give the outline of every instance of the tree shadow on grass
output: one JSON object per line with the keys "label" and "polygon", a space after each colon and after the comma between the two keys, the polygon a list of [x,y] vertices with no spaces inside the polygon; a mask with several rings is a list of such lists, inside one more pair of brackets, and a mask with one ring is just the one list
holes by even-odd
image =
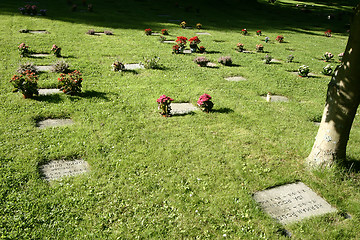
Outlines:
{"label": "tree shadow on grass", "polygon": [[35,96],[34,99],[38,101],[45,101],[51,103],[58,103],[62,101],[62,100],[59,93],[55,93],[57,94],[43,95]]}
{"label": "tree shadow on grass", "polygon": [[342,161],[340,161],[338,165],[343,168],[347,170],[349,174],[350,173],[360,173],[360,160],[355,159],[351,158],[347,158],[346,160]]}

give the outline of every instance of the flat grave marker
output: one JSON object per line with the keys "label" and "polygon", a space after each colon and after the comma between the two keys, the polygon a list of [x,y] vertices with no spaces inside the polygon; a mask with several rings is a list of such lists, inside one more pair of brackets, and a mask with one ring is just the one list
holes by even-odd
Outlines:
{"label": "flat grave marker", "polygon": [[74,124],[73,120],[71,119],[46,119],[42,121],[40,121],[37,123],[37,127],[40,129],[42,129],[50,127],[54,127],[65,126]]}
{"label": "flat grave marker", "polygon": [[28,56],[33,57],[47,57],[51,55],[47,53],[33,53],[35,54],[31,54]]}
{"label": "flat grave marker", "polygon": [[299,183],[288,184],[262,191],[256,192],[253,197],[260,205],[265,212],[284,225],[300,221],[303,219],[313,216],[317,216],[336,211],[338,211],[322,198],[314,192],[302,182],[297,182]]}
{"label": "flat grave marker", "polygon": [[140,69],[144,69],[144,66],[140,64],[136,63],[134,64],[125,64],[125,70],[133,70]]}
{"label": "flat grave marker", "polygon": [[170,104],[171,110],[170,114],[171,113],[173,115],[183,115],[188,114],[194,111],[196,111],[199,109],[190,103],[172,103]]}
{"label": "flat grave marker", "polygon": [[52,67],[53,66],[46,65],[42,65],[44,66],[35,66],[35,69],[40,72],[46,72],[51,71]]}
{"label": "flat grave marker", "polygon": [[[270,99],[269,102],[287,102],[290,100],[287,97],[278,95],[270,95]],[[267,100],[267,96],[262,96],[262,98]]]}
{"label": "flat grave marker", "polygon": [[30,30],[29,33],[38,34],[48,34],[49,32],[45,30]]}
{"label": "flat grave marker", "polygon": [[63,160],[55,160],[53,161],[52,161],[47,164],[41,166],[40,169],[44,176],[44,179],[49,181],[59,179],[63,177],[73,176],[81,174],[89,171],[89,166],[87,162],[83,160],[73,160],[69,161]]}
{"label": "flat grave marker", "polygon": [[194,34],[198,35],[212,35],[210,33],[206,32],[198,32]]}
{"label": "flat grave marker", "polygon": [[46,95],[49,95],[62,93],[62,91],[58,89],[38,89],[39,95],[44,95],[42,96]]}
{"label": "flat grave marker", "polygon": [[174,40],[164,40],[163,43],[176,43],[176,41]]}
{"label": "flat grave marker", "polygon": [[246,81],[247,79],[241,76],[233,76],[231,77],[226,77],[225,80],[230,81]]}

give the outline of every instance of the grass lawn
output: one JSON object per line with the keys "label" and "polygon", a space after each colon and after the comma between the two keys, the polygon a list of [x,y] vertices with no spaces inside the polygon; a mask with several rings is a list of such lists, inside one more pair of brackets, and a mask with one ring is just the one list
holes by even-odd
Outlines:
{"label": "grass lawn", "polygon": [[[321,119],[329,77],[320,73],[327,64],[321,58],[326,51],[336,55],[330,63],[334,67],[339,63],[337,55],[344,51],[348,36],[347,29],[352,8],[358,1],[310,1],[278,0],[274,5],[262,0],[250,2],[240,1],[202,2],[180,1],[178,5],[170,1],[133,0],[129,1],[93,0],[93,12],[89,12],[80,0],[72,0],[78,6],[76,11],[65,1],[42,1],[38,3],[39,9],[47,9],[47,16],[21,15],[18,8],[26,5],[24,1],[2,0],[0,4],[0,103],[1,107],[0,122],[0,237],[6,239],[288,239],[283,233],[285,228],[264,212],[252,197],[254,193],[274,186],[302,181],[339,211],[285,226],[294,239],[360,239],[360,195],[359,191],[360,123],[358,116],[354,122],[348,146],[349,166],[321,171],[308,171],[304,160],[310,152],[318,128],[313,121]],[[62,59],[68,63],[71,70],[79,70],[84,78],[82,92],[79,96],[59,94],[23,99],[20,93],[13,93],[9,82],[21,63],[31,62],[35,65],[51,65],[59,59],[51,55],[40,58],[19,56],[17,46],[23,42],[35,53],[49,53],[53,43],[62,48]],[[196,106],[196,101],[204,92],[212,96],[214,111],[209,114],[199,111],[187,115],[164,118],[158,112],[156,99],[164,94],[179,102],[189,102]],[[43,180],[39,170],[41,165],[57,159],[82,159],[88,162],[91,169],[88,173],[50,182]],[[145,36],[144,31],[147,27],[158,33],[165,27],[169,32],[168,40],[175,40],[177,36],[193,37],[198,36],[208,53],[172,54],[172,44],[159,42],[159,36]],[[112,71],[112,62],[119,60],[127,64],[140,62],[155,56],[159,57],[162,68],[117,72]],[[76,124],[63,127],[40,129],[36,127],[37,120],[49,118],[71,118]],[[57,88],[58,73],[44,72],[39,75],[39,88]],[[288,97],[289,102],[267,102],[261,97],[269,93]],[[216,67],[199,67],[192,60],[197,56],[206,56]],[[308,65],[313,76],[302,78],[293,73],[302,65]],[[224,66],[216,62],[222,56],[231,56],[234,66]],[[183,20],[193,27],[199,22],[204,29],[181,29],[178,24]],[[20,33],[20,29],[45,30],[50,34]],[[223,79],[230,76],[243,76],[247,81],[232,82]],[[89,29],[100,32],[111,31],[114,35],[87,35]],[[237,43],[241,43],[252,53],[242,53],[235,50]],[[263,60],[266,53],[279,61],[266,65]],[[255,52],[256,44],[264,44],[264,52]],[[332,37],[324,37],[324,31],[332,29]],[[279,35],[285,36],[282,44],[274,40]],[[295,56],[293,63],[285,61],[290,54]],[[247,28],[248,35],[242,36],[242,28]],[[256,30],[262,30],[263,36],[256,36]],[[210,35],[197,35],[203,31]],[[265,36],[271,40],[265,43]]]}

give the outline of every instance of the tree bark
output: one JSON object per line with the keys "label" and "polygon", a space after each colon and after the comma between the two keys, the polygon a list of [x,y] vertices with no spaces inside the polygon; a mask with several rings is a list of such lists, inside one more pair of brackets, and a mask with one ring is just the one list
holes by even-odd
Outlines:
{"label": "tree bark", "polygon": [[329,167],[341,161],[346,159],[346,149],[352,124],[360,101],[360,8],[360,3],[355,9],[354,16],[351,23],[350,34],[341,64],[336,68],[335,73],[328,85],[326,102],[320,126],[311,152],[307,159],[308,164],[313,167]]}

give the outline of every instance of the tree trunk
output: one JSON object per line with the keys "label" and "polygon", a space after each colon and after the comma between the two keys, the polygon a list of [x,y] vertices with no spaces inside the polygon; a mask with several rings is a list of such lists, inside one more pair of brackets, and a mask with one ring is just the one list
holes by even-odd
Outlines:
{"label": "tree trunk", "polygon": [[308,164],[313,167],[329,167],[338,162],[346,159],[346,148],[351,128],[360,100],[360,12],[360,3],[356,9],[351,25],[350,33],[348,41],[341,64],[337,68],[328,86],[326,102],[320,126],[311,152],[307,159]]}

